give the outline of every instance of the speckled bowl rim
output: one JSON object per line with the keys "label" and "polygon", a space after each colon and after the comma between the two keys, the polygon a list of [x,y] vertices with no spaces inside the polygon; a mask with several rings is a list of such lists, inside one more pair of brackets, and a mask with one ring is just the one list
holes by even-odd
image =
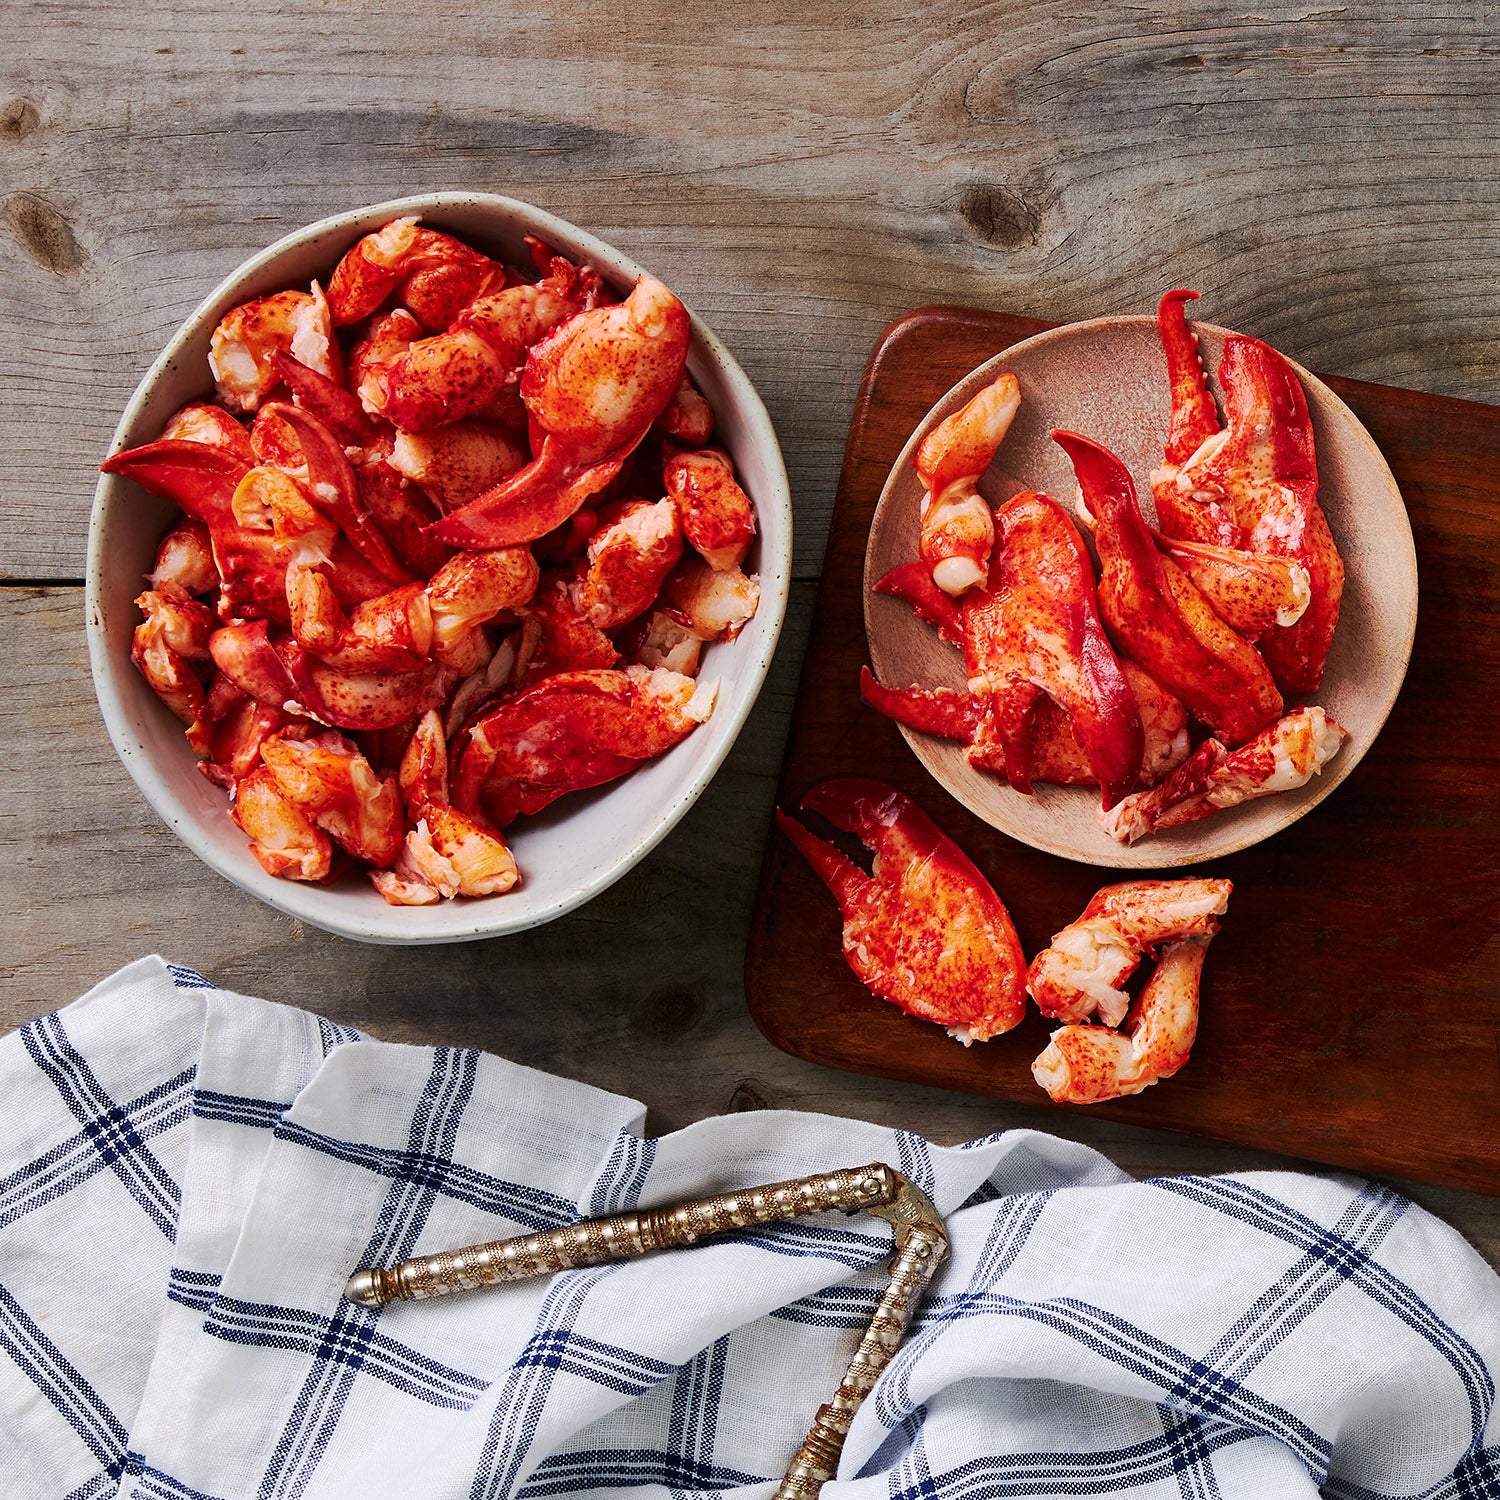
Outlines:
{"label": "speckled bowl rim", "polygon": [[[1030,847],[1073,862],[1108,868],[1152,870],[1196,865],[1242,851],[1275,836],[1319,805],[1354,771],[1375,742],[1394,707],[1404,682],[1414,645],[1419,600],[1418,565],[1414,536],[1398,483],[1377,443],[1347,404],[1317,376],[1278,350],[1308,390],[1316,390],[1380,467],[1401,503],[1402,525],[1389,541],[1401,549],[1401,561],[1410,577],[1410,607],[1405,611],[1398,664],[1387,674],[1384,697],[1378,698],[1374,729],[1363,744],[1346,744],[1325,773],[1293,792],[1280,794],[1284,815],[1272,825],[1253,832],[1242,827],[1233,808],[1221,815],[1223,834],[1204,850],[1176,851],[1156,837],[1098,852],[1051,840],[1045,834],[997,819],[993,811],[930,767],[926,735],[902,725],[897,725],[909,748],[932,780],[982,822]],[[880,517],[926,434],[956,406],[955,395],[967,386],[977,391],[1020,355],[1049,344],[1116,326],[1156,327],[1156,318],[1148,314],[1123,314],[1081,320],[1047,329],[1010,345],[952,384],[923,416],[891,466],[871,518],[863,569],[863,613],[867,644],[874,665],[877,632],[871,614],[874,592],[872,543]],[[1228,337],[1238,331],[1196,318],[1192,325],[1206,334]],[[1096,796],[1095,788],[1059,788],[1064,791]]]}
{"label": "speckled bowl rim", "polygon": [[[755,704],[774,657],[790,593],[793,515],[784,461],[769,414],[749,378],[710,327],[689,310],[694,337],[732,389],[741,418],[766,467],[767,492],[756,496],[761,542],[759,608],[741,638],[754,632],[756,647],[748,665],[736,665],[734,704],[728,706],[725,678],[713,716],[697,733],[717,736],[713,751],[629,848],[607,864],[591,870],[573,888],[538,906],[505,895],[420,908],[390,908],[372,888],[370,920],[349,920],[321,909],[322,887],[270,877],[253,863],[227,857],[228,843],[202,834],[173,788],[174,776],[163,774],[131,727],[116,675],[135,669],[109,649],[101,613],[106,513],[122,480],[101,473],[92,506],[86,568],[85,612],[91,671],[101,712],[117,755],[152,808],[200,859],[233,884],[271,906],[313,926],[358,941],[391,945],[455,943],[529,930],[572,912],[611,886],[649,854],[678,824],[722,766]],[[110,453],[156,437],[134,433],[153,391],[210,319],[214,324],[240,299],[242,285],[289,253],[324,237],[357,237],[396,217],[477,208],[526,219],[528,230],[592,260],[612,276],[628,283],[645,272],[636,262],[589,232],[535,205],[497,194],[451,191],[408,196],[335,214],[293,231],[243,262],[217,285],[180,326],[139,383],[114,430]],[[401,933],[383,930],[380,917],[404,911],[431,914],[433,930]],[[773,551],[766,543],[768,508],[785,543]],[[242,841],[225,805],[225,826]]]}

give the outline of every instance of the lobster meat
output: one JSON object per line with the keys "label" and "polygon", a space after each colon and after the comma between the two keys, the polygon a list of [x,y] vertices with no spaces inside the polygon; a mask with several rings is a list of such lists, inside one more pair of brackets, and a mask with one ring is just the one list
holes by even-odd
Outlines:
{"label": "lobster meat", "polygon": [[695,680],[705,644],[731,639],[757,610],[758,580],[742,569],[755,533],[754,508],[725,449],[710,446],[714,412],[684,370],[691,323],[680,300],[648,276],[617,302],[596,272],[532,240],[529,274],[407,217],[360,238],[320,286],[276,292],[229,310],[214,333],[210,359],[218,400],[193,402],[171,417],[157,441],[110,457],[101,467],[175,503],[181,513],[160,542],[131,652],[139,670],[185,728],[205,777],[230,791],[231,813],[264,869],[281,877],[322,883],[359,864],[389,903],[416,904],[505,893],[522,878],[502,830],[565,794],[612,780],[676,745],[712,713],[716,685]]}
{"label": "lobster meat", "polygon": [[965,1046],[1009,1031],[1021,1021],[1025,1009],[1024,956],[1008,910],[973,863],[910,799],[886,784],[873,780],[841,779],[820,783],[803,798],[800,806],[859,838],[875,856],[869,876],[833,846],[778,809],[778,825],[836,897],[843,917],[843,952],[852,970],[872,992],[916,1016],[941,1024]]}

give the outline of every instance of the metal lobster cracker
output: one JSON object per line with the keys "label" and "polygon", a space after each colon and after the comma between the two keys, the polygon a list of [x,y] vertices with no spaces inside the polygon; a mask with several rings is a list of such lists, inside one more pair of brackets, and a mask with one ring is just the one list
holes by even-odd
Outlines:
{"label": "metal lobster cracker", "polygon": [[833,1476],[853,1417],[900,1344],[916,1306],[949,1248],[944,1223],[928,1196],[885,1163],[872,1164],[722,1194],[677,1205],[581,1221],[566,1227],[407,1260],[388,1270],[369,1268],[356,1271],[347,1284],[346,1297],[359,1305],[377,1308],[399,1299],[418,1299],[636,1257],[657,1250],[692,1245],[705,1236],[834,1210],[869,1213],[893,1224],[896,1248],[889,1284],[834,1396],[818,1412],[777,1493],[776,1500],[808,1500]]}

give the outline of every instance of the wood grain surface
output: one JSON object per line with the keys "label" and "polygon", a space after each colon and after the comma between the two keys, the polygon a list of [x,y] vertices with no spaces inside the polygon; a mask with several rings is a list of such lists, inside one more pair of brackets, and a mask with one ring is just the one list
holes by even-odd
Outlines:
{"label": "wood grain surface", "polygon": [[[65,1001],[123,961],[156,948],[241,988],[308,1005],[390,1037],[472,1043],[646,1099],[655,1129],[759,1102],[895,1121],[949,1141],[1044,1117],[1020,1106],[834,1072],[781,1056],[759,1037],[745,1012],[740,969],[753,889],[850,413],[864,360],[879,330],[910,307],[938,300],[1018,308],[1054,320],[1149,308],[1164,284],[1188,282],[1311,367],[1490,400],[1500,385],[1500,249],[1492,209],[1500,190],[1500,121],[1491,8],[1076,4],[753,3],[716,9],[657,0],[620,8],[334,0],[229,8],[209,0],[0,0],[0,506],[0,618],[0,1023],[8,1027]],[[620,886],[573,917],[527,937],[434,953],[359,949],[283,920],[209,874],[157,824],[110,752],[89,689],[78,588],[94,470],[128,394],[177,324],[225,273],[279,234],[341,208],[440,186],[501,191],[538,203],[605,237],[667,279],[720,333],[764,394],[784,446],[797,504],[799,588],[774,676],[732,759],[680,829]],[[1142,1175],[1270,1164],[1274,1158],[1097,1120],[1048,1117],[1047,1127],[1093,1142]],[[1424,1188],[1418,1192],[1500,1262],[1500,1212],[1488,1198]]]}
{"label": "wood grain surface", "polygon": [[[1500,1193],[1500,1051],[1490,958],[1500,941],[1500,810],[1492,791],[1500,707],[1492,690],[1500,664],[1500,409],[1334,378],[1329,382],[1376,438],[1408,500],[1424,586],[1409,679],[1382,734],[1338,792],[1271,840],[1193,870],[1234,880],[1230,911],[1210,952],[1192,1062],[1170,1082],[1087,1112],[1300,1154],[1322,1162]],[[1009,907],[1028,956],[1082,912],[1095,889],[1134,873],[1074,863],[1008,839],[940,789],[894,725],[861,700],[857,677],[869,654],[862,621],[866,541],[886,474],[928,406],[954,381],[1032,331],[1032,321],[967,309],[923,309],[894,325],[873,352],[855,412],[812,630],[824,647],[806,659],[778,800],[787,809],[826,777],[879,777],[912,796],[983,870]],[[839,946],[840,917],[820,881],[783,835],[770,836],[745,971],[751,1012],[777,1045],[813,1061],[1032,1103],[1056,1115],[1029,1072],[1055,1025],[1032,1010],[1017,1029],[982,1046],[959,1047],[939,1029],[874,998],[850,972]]]}

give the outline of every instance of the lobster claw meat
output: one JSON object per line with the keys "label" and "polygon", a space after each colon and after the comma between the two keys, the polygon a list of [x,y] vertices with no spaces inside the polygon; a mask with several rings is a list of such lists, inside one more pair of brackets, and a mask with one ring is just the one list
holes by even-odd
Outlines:
{"label": "lobster claw meat", "polygon": [[1226,422],[1221,428],[1194,337],[1186,322],[1183,304],[1197,294],[1173,290],[1162,299],[1157,317],[1171,377],[1173,408],[1165,465],[1151,476],[1161,530],[1175,538],[1223,545],[1288,559],[1306,570],[1311,600],[1294,623],[1271,630],[1262,643],[1263,656],[1282,691],[1293,697],[1317,690],[1338,619],[1344,578],[1342,561],[1319,502],[1313,428],[1300,381],[1285,359],[1260,341],[1240,334],[1227,337],[1217,376],[1224,395]]}
{"label": "lobster claw meat", "polygon": [[254,456],[222,443],[171,438],[116,453],[102,463],[101,471],[131,479],[156,496],[175,502],[187,515],[207,525],[212,534],[216,528],[235,525],[230,503],[237,485],[254,464]]}
{"label": "lobster claw meat", "polygon": [[914,462],[926,491],[921,506],[920,555],[937,587],[954,598],[985,581],[990,572],[990,555],[994,540],[994,521],[989,503],[978,493],[977,482],[990,465],[1020,406],[1020,389],[1015,376],[1007,373],[1001,375],[957,412],[944,419],[921,441]]}
{"label": "lobster claw meat", "polygon": [[1131,1004],[1122,987],[1147,953],[1167,941],[1213,935],[1234,887],[1228,879],[1198,878],[1172,881],[1136,880],[1105,887],[1096,893],[1078,919],[1054,935],[1050,945],[1034,958],[1027,973],[1027,988],[1044,1016],[1079,1025],[1095,1013],[1106,1026],[1119,1026]]}
{"label": "lobster claw meat", "polygon": [[1086,506],[1095,521],[1094,533],[1102,568],[1099,597],[1104,617],[1121,649],[1183,702],[1189,711],[1231,746],[1242,743],[1281,715],[1283,702],[1264,660],[1252,646],[1221,620],[1186,573],[1158,550],[1142,517],[1128,470],[1113,452],[1076,433],[1060,431],[1051,434],[1073,462]]}
{"label": "lobster claw meat", "polygon": [[624,303],[597,307],[578,314],[529,350],[520,391],[533,423],[533,462],[436,524],[430,534],[446,545],[479,549],[532,542],[550,532],[613,479],[677,390],[685,367],[691,324],[684,306],[659,280],[643,275]]}
{"label": "lobster claw meat", "polygon": [[[860,689],[867,702],[888,718],[918,731],[967,745],[971,765],[998,775],[1005,775],[1004,754],[988,721],[985,700],[976,694],[943,688],[894,690],[881,686],[867,667],[861,669]],[[1120,663],[1137,705],[1143,729],[1143,752],[1139,781],[1142,786],[1154,786],[1186,760],[1190,748],[1186,713],[1180,702],[1132,662],[1123,658]],[[1032,780],[1064,785],[1096,785],[1094,772],[1065,712],[1046,696],[1038,700],[1029,740],[1029,772]],[[1117,807],[1132,800],[1128,795]]]}
{"label": "lobster claw meat", "polygon": [[966,1045],[1010,1031],[1025,1015],[1024,956],[1010,916],[997,894],[970,860],[909,798],[883,782],[840,778],[816,785],[800,804],[860,839],[875,856],[869,876],[836,848],[778,809],[777,823],[837,899],[843,918],[843,952],[853,972],[873,993],[913,1015],[942,1025]]}
{"label": "lobster claw meat", "polygon": [[672,748],[710,715],[717,688],[668,671],[634,667],[580,670],[550,676],[476,719],[464,736],[453,779],[453,805],[463,812],[484,817],[495,828],[505,828],[518,815],[537,812],[562,795],[611,781]]}
{"label": "lobster claw meat", "polygon": [[1218,617],[1252,644],[1278,627],[1294,625],[1305,612],[1313,597],[1308,571],[1295,560],[1188,540],[1175,540],[1153,532],[1158,548],[1175,563],[1200,590]]}
{"label": "lobster claw meat", "polygon": [[1188,823],[1243,802],[1300,787],[1316,776],[1341,748],[1348,732],[1315,704],[1285,716],[1232,753],[1218,740],[1207,739],[1181,767],[1158,786],[1128,797],[1099,819],[1107,834],[1128,846],[1151,832]]}
{"label": "lobster claw meat", "polygon": [[[902,696],[880,688],[865,694],[874,706],[913,727],[968,742],[970,763],[1005,777],[1016,790],[1029,793],[1035,776],[1040,705],[1049,698],[1061,711],[1108,809],[1138,785],[1146,749],[1139,703],[1101,623],[1090,561],[1075,527],[1054,499],[1038,492],[1025,492],[1006,502],[993,517],[997,533],[985,588],[970,591],[957,606],[923,576],[922,564],[907,564],[880,580],[876,589],[909,599],[920,616],[933,622],[947,639],[961,635],[970,692],[977,701],[955,719],[953,703],[915,690]],[[935,708],[931,722],[919,722],[924,703]]]}

